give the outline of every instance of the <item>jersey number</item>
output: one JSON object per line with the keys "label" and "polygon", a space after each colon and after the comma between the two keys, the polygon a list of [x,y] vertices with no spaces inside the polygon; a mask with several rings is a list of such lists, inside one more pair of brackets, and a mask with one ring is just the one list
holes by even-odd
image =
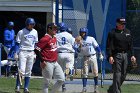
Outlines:
{"label": "jersey number", "polygon": [[61,38],[62,42],[62,45],[66,44],[66,38],[64,37]]}

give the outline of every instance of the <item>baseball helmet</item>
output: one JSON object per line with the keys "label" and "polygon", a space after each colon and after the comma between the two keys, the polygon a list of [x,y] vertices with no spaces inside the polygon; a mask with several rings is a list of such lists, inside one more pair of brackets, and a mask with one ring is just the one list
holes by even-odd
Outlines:
{"label": "baseball helmet", "polygon": [[32,18],[27,18],[25,22],[26,25],[33,24],[35,27],[35,20]]}
{"label": "baseball helmet", "polygon": [[8,22],[8,26],[14,26],[14,22],[10,21]]}
{"label": "baseball helmet", "polygon": [[73,29],[69,28],[68,27],[67,32],[72,34],[72,30]]}
{"label": "baseball helmet", "polygon": [[80,28],[80,32],[83,32],[88,33],[88,30],[85,26],[84,28]]}
{"label": "baseball helmet", "polygon": [[63,23],[59,23],[58,25],[60,32],[67,31],[68,28],[67,28],[66,24],[62,22]]}
{"label": "baseball helmet", "polygon": [[86,38],[88,34],[88,30],[85,26],[84,28],[80,28],[80,32],[79,30],[80,34],[81,32],[85,32],[86,33],[83,39],[87,39]]}

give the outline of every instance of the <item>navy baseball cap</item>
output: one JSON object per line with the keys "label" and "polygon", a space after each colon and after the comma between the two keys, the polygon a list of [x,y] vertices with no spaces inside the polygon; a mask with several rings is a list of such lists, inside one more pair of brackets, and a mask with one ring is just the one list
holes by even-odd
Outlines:
{"label": "navy baseball cap", "polygon": [[126,19],[124,18],[118,18],[117,17],[116,22],[122,24],[126,24]]}
{"label": "navy baseball cap", "polygon": [[57,25],[54,23],[49,23],[47,26],[47,28],[57,28]]}

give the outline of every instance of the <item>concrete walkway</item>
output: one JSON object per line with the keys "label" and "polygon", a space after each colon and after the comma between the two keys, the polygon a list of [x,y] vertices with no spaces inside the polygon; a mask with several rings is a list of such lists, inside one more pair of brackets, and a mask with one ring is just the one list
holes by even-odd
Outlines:
{"label": "concrete walkway", "polygon": [[[83,85],[82,87],[82,79],[75,79],[72,81],[68,80],[66,81],[66,85],[67,91],[64,93],[81,93]],[[94,91],[94,80],[92,79],[88,79],[87,84],[87,93],[93,93]],[[122,84],[140,84],[140,81],[126,81]],[[111,85],[112,84],[112,80],[104,80],[104,85]],[[42,77],[34,77],[34,76],[31,78],[44,78]],[[60,88],[59,93],[62,93],[62,89],[61,90]],[[99,79],[99,89],[100,87],[100,82],[101,82]]]}
{"label": "concrete walkway", "polygon": [[[75,79],[72,81],[66,81],[66,85],[67,91],[64,93],[81,93],[82,89],[82,80],[80,79]],[[93,79],[88,79],[87,86],[87,93],[93,93],[94,91],[94,83]],[[140,84],[140,82],[136,81],[125,81],[124,84]],[[106,85],[111,85],[112,84],[112,80],[105,80],[104,83]],[[99,79],[99,88],[100,86],[100,82],[101,82]],[[60,90],[61,92],[61,89]]]}

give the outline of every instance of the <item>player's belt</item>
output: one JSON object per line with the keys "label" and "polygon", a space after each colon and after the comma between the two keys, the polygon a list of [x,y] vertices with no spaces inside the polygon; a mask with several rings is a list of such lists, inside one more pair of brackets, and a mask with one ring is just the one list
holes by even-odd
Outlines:
{"label": "player's belt", "polygon": [[20,50],[23,51],[32,52],[34,50]]}
{"label": "player's belt", "polygon": [[97,53],[85,56],[86,57],[90,57],[96,55],[96,54]]}
{"label": "player's belt", "polygon": [[115,53],[127,53],[127,50],[115,50]]}
{"label": "player's belt", "polygon": [[75,53],[73,52],[57,52],[60,53]]}

